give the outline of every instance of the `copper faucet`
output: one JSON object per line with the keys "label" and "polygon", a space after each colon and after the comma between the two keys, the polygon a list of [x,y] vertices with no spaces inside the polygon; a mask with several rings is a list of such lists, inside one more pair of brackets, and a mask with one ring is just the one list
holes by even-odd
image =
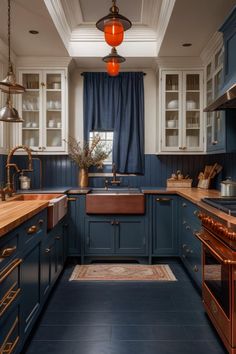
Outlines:
{"label": "copper faucet", "polygon": [[114,185],[118,185],[122,182],[118,179],[116,179],[116,167],[114,162],[112,165],[113,180],[112,178],[111,184]]}
{"label": "copper faucet", "polygon": [[[13,192],[14,192],[13,184],[11,180],[10,172],[10,168],[13,167],[14,167],[17,173],[22,172],[31,172],[33,171],[32,166],[32,157],[31,150],[28,146],[24,145],[20,145],[11,149],[8,155],[7,160],[6,168],[7,170],[7,182],[6,186],[3,190],[3,193],[7,194],[11,197]],[[29,168],[20,170],[16,164],[10,162],[13,155],[14,155],[15,151],[19,150],[20,149],[21,149],[25,150],[28,155],[28,167]]]}

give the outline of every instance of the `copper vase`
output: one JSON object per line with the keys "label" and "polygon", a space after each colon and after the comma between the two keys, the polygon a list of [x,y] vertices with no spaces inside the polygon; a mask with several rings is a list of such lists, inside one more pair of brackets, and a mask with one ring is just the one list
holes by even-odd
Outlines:
{"label": "copper vase", "polygon": [[79,171],[79,185],[81,188],[88,187],[88,170],[84,168],[81,168]]}

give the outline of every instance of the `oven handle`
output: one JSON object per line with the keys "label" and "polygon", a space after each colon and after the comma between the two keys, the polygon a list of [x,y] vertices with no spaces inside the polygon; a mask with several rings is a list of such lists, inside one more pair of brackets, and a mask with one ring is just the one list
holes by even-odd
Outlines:
{"label": "oven handle", "polygon": [[195,232],[195,236],[211,251],[218,260],[224,264],[236,264],[236,261],[226,258],[218,249],[216,250],[209,239],[208,239],[204,236],[204,233],[200,232]]}

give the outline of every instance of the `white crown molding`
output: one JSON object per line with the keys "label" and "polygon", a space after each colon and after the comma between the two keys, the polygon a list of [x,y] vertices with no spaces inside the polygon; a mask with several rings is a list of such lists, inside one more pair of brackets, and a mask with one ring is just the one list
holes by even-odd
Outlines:
{"label": "white crown molding", "polygon": [[157,30],[158,23],[160,14],[160,10],[163,2],[167,1],[165,0],[143,0],[142,5],[141,23],[146,25],[148,24],[152,29]]}
{"label": "white crown molding", "polygon": [[82,24],[84,21],[80,5],[80,2],[77,0],[64,0],[62,4],[63,9],[64,7],[65,16],[69,25],[71,30],[75,29],[78,25]]}
{"label": "white crown molding", "polygon": [[[89,25],[81,25],[75,29],[72,33],[70,42],[79,42],[90,41],[92,42],[97,41],[104,42],[104,36],[103,32],[99,31],[93,24],[93,26]],[[156,32],[148,27],[147,26],[139,25],[134,25],[129,31],[125,32],[124,41],[124,42],[137,41],[156,41],[157,39]]]}
{"label": "white crown molding", "polygon": [[68,50],[69,43],[71,35],[71,29],[67,21],[63,7],[61,3],[61,0],[44,0],[44,2],[52,19],[57,30],[67,50]]}
{"label": "white crown molding", "polygon": [[169,22],[170,20],[171,14],[172,14],[175,3],[176,0],[163,0],[162,3],[160,11],[159,19],[157,29],[157,36],[158,34],[157,43],[157,53],[159,53],[160,48]]}
{"label": "white crown molding", "polygon": [[203,64],[200,57],[168,57],[164,56],[162,57],[158,57],[156,60],[156,62],[159,68],[184,68],[199,68],[203,68]]}
{"label": "white crown molding", "polygon": [[218,49],[222,46],[223,46],[223,36],[221,32],[215,32],[206,45],[200,54],[200,58],[201,58],[204,64],[206,64],[209,62],[216,51]]}
{"label": "white crown molding", "polygon": [[21,67],[29,67],[33,68],[33,67],[37,68],[44,67],[51,67],[55,68],[64,67],[68,67],[69,64],[72,59],[71,57],[25,57],[21,56],[23,57],[17,57],[17,59],[16,64],[18,68]]}

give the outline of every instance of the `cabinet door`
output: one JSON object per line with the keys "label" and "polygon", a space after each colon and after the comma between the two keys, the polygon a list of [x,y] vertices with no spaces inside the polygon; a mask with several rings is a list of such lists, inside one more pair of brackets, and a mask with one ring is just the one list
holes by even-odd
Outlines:
{"label": "cabinet door", "polygon": [[20,71],[20,81],[27,91],[19,98],[19,111],[22,115],[24,121],[22,125],[19,129],[19,143],[30,146],[34,150],[42,153],[59,152],[67,152],[67,145],[64,139],[67,137],[68,116],[67,111],[67,89],[66,70],[53,70],[48,71],[44,70],[29,70],[25,69]]}
{"label": "cabinet door", "polygon": [[109,217],[90,217],[85,219],[85,254],[101,254],[99,255],[108,254],[113,254],[115,251],[115,246],[114,242],[115,238],[115,229],[116,227],[114,219]]}
{"label": "cabinet door", "polygon": [[162,107],[162,130],[161,143],[162,151],[176,151],[180,145],[181,139],[181,124],[180,120],[182,116],[181,94],[182,88],[181,72],[175,71],[170,72],[163,72],[162,79],[162,99],[161,103]]}
{"label": "cabinet door", "polygon": [[66,138],[66,123],[65,119],[66,115],[66,104],[65,95],[66,91],[65,72],[63,71],[45,71],[44,74],[44,82],[45,84],[43,94],[44,108],[44,112],[45,118],[43,122],[43,128],[44,146],[46,149],[46,151],[65,151],[66,148],[64,139]]}
{"label": "cabinet door", "polygon": [[173,255],[177,256],[179,252],[178,251],[178,244],[177,221],[177,197],[170,195],[160,195],[153,197],[153,255],[162,255],[166,256]]}
{"label": "cabinet door", "polygon": [[21,309],[22,313],[22,320],[23,330],[25,334],[33,324],[37,316],[40,305],[40,245],[39,241],[24,257],[21,270],[22,295],[22,305]]}
{"label": "cabinet door", "polygon": [[83,196],[69,195],[68,199],[68,203],[67,224],[68,224],[67,231],[67,243],[68,255],[71,256],[77,256],[81,254],[81,235],[83,232],[83,218],[81,209],[83,209],[84,202],[84,198]]}
{"label": "cabinet door", "polygon": [[55,227],[54,234],[55,245],[56,265],[56,275],[59,275],[63,267],[64,262],[63,245],[64,247],[63,227],[62,223],[60,223]]}
{"label": "cabinet door", "polygon": [[52,263],[52,255],[54,252],[54,240],[50,237],[48,235],[42,244],[41,251],[40,274],[41,278],[40,287],[41,297],[44,298],[48,295],[51,283],[51,279],[52,277],[51,273]]}
{"label": "cabinet door", "polygon": [[24,120],[20,136],[20,144],[29,146],[35,150],[42,150],[43,143],[42,138],[43,120],[42,103],[42,71],[33,70],[30,72],[24,71],[20,73],[20,81],[27,90],[19,97],[20,101],[20,107],[19,112]]}
{"label": "cabinet door", "polygon": [[147,243],[146,234],[147,236],[145,225],[145,217],[139,217],[134,216],[132,217],[117,217],[115,220],[115,227],[116,235],[115,233],[116,243],[116,254],[127,254],[131,255],[142,254],[146,254],[147,247]]}
{"label": "cabinet door", "polygon": [[183,136],[182,145],[178,147],[180,150],[189,151],[203,151],[203,117],[202,113],[203,107],[203,72],[194,72],[191,71],[187,72],[183,72],[183,132]]}

